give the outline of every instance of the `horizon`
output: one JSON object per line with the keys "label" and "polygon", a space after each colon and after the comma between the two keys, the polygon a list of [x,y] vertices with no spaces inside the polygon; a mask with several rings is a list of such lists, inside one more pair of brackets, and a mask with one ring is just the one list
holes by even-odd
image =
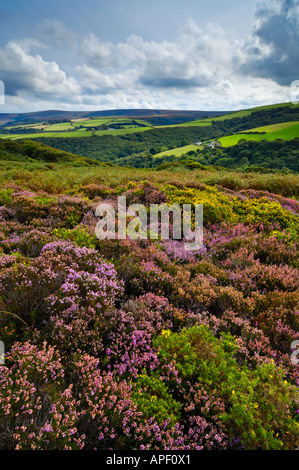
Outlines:
{"label": "horizon", "polygon": [[299,79],[299,0],[248,0],[246,4],[231,0],[224,4],[219,0],[211,0],[208,5],[202,0],[186,0],[183,4],[177,0],[153,0],[150,5],[131,0],[125,4],[119,0],[113,0],[108,4],[102,0],[86,0],[83,5],[79,2],[53,0],[50,5],[31,0],[25,3],[20,0],[12,0],[6,7],[0,7],[0,79],[5,91],[0,98],[0,113],[15,114],[53,110],[86,112],[125,109],[198,110],[228,112],[291,101],[291,83]]}
{"label": "horizon", "polygon": [[11,113],[0,112],[0,116],[2,115],[25,114],[39,114],[47,112],[76,113],[98,113],[102,112],[105,113],[109,111],[113,112],[128,111],[157,111],[174,112],[178,113],[180,112],[184,113],[193,112],[203,112],[228,113],[232,113],[240,111],[244,111],[257,108],[291,104],[291,101],[287,101],[285,102],[281,102],[264,105],[263,104],[259,106],[255,107],[242,108],[233,110],[226,109],[214,111],[215,110],[197,109],[183,109],[149,108],[121,108],[109,109],[87,110],[89,109],[84,110],[80,109],[76,110],[72,109],[43,109],[36,111],[13,112]]}

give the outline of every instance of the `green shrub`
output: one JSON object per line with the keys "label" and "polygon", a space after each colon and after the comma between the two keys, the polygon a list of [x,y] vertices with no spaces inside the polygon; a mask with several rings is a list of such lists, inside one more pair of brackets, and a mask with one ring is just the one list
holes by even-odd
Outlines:
{"label": "green shrub", "polygon": [[138,408],[146,419],[154,418],[157,423],[161,424],[167,420],[169,420],[169,424],[173,426],[178,422],[180,416],[179,412],[181,405],[173,399],[166,386],[159,378],[157,374],[151,373],[151,375],[143,374],[139,375],[132,385],[133,388],[132,397]]}
{"label": "green shrub", "polygon": [[82,226],[72,229],[62,228],[54,229],[52,232],[53,235],[59,238],[66,240],[74,241],[78,246],[82,247],[84,246],[88,248],[95,248],[96,242],[96,237],[90,234],[88,230]]}
{"label": "green shrub", "polygon": [[162,365],[174,361],[179,372],[185,383],[189,380],[197,378],[211,394],[216,392],[218,396],[225,404],[225,412],[218,417],[226,426],[226,432],[232,437],[239,436],[246,449],[290,449],[294,448],[298,434],[299,426],[296,420],[298,405],[298,393],[295,387],[289,384],[284,378],[284,372],[272,363],[262,365],[255,370],[251,370],[247,367],[246,363],[240,367],[234,357],[237,350],[237,345],[233,337],[228,333],[216,338],[206,326],[195,326],[188,329],[184,328],[180,333],[164,332],[155,341],[155,345],[159,351],[159,357]]}

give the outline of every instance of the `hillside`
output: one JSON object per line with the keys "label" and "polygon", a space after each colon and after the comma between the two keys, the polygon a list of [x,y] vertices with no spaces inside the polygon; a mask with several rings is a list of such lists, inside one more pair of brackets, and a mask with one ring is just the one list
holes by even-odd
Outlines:
{"label": "hillside", "polygon": [[[298,254],[299,174],[252,173],[187,164],[171,169],[141,169],[102,165],[81,165],[83,159],[27,140],[20,142],[0,141],[0,336],[6,349],[5,366],[0,366],[0,431],[2,448],[57,450],[62,449],[139,450],[140,444],[157,452],[171,448],[191,450],[295,450],[298,444],[298,369],[292,358],[292,344],[298,337]],[[185,239],[100,239],[95,230],[99,220],[95,209],[102,203],[117,208],[118,196],[126,196],[126,210],[132,204],[142,204],[149,212],[151,204],[203,204],[203,247],[194,251],[185,250]],[[126,224],[133,218],[127,214]]]}
{"label": "hillside", "polygon": [[0,139],[0,161],[29,162],[39,161],[43,162],[63,164],[70,164],[74,166],[97,166],[100,164],[93,159],[89,159],[80,155],[75,155],[65,151],[59,150],[43,144],[29,140],[25,140],[18,142],[2,139]]}
{"label": "hillside", "polygon": [[287,141],[292,140],[299,136],[299,124],[298,120],[293,122],[286,122],[259,127],[242,132],[226,137],[220,138],[219,141],[223,147],[235,145],[241,140],[245,140],[258,141],[263,140],[272,141],[280,139]]}

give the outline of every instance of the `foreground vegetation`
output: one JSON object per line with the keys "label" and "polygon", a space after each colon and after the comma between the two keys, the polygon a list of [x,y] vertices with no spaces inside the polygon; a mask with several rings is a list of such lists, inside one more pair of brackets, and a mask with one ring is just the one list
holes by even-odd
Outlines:
{"label": "foreground vegetation", "polygon": [[[6,362],[0,369],[0,449],[162,449],[229,450],[266,449],[289,450],[297,448],[299,426],[298,367],[291,362],[291,345],[298,337],[299,266],[298,261],[299,176],[295,174],[251,173],[199,166],[183,161],[177,167],[155,170],[123,168],[101,164],[34,144],[24,143],[16,147],[2,146],[0,185],[0,338],[6,346]],[[197,252],[185,251],[182,240],[98,240],[95,236],[95,208],[103,201],[116,205],[118,195],[126,195],[127,204],[177,203],[204,204],[204,247]]]}

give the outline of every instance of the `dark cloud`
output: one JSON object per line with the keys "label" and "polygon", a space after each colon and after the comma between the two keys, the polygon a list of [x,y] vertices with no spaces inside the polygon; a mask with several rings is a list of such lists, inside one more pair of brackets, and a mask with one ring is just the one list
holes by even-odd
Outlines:
{"label": "dark cloud", "polygon": [[162,88],[171,88],[182,89],[182,90],[191,88],[208,87],[211,83],[210,79],[204,76],[202,77],[195,77],[189,78],[177,77],[169,75],[168,77],[162,76],[152,76],[144,75],[140,77],[140,83],[143,85],[153,87]]}
{"label": "dark cloud", "polygon": [[251,45],[247,47],[246,51],[248,58],[241,68],[241,72],[245,75],[249,74],[254,76],[273,80],[283,86],[288,86],[294,80],[299,78],[299,0],[277,0],[275,1],[259,2],[256,9],[256,18]]}

